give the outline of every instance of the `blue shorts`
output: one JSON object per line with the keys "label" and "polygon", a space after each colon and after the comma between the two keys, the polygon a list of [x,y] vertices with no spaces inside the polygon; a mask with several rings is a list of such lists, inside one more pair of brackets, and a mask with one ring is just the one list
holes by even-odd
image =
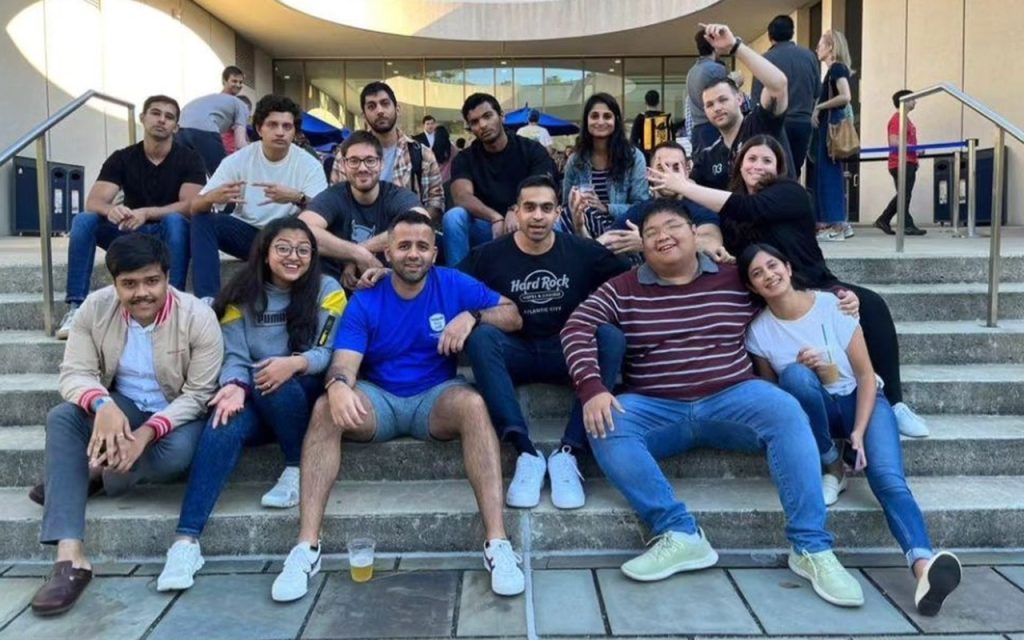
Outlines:
{"label": "blue shorts", "polygon": [[408,436],[421,440],[430,439],[429,424],[430,415],[436,402],[447,389],[454,386],[468,386],[468,382],[461,376],[456,376],[414,396],[406,397],[397,396],[370,382],[360,381],[356,382],[356,388],[365,393],[372,403],[376,419],[376,428],[372,442],[385,442],[403,436]]}

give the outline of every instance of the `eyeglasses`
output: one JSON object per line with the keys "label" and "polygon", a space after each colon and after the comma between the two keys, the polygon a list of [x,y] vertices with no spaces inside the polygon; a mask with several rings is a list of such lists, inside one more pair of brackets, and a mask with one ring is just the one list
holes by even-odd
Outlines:
{"label": "eyeglasses", "polygon": [[300,258],[310,258],[313,252],[312,246],[308,244],[303,244],[295,246],[281,243],[273,245],[273,249],[276,255],[281,258],[288,258],[293,252]]}
{"label": "eyeglasses", "polygon": [[344,160],[345,164],[348,168],[357,169],[362,163],[369,169],[375,169],[380,163],[380,158],[376,156],[368,156],[363,158],[357,157],[345,157]]}

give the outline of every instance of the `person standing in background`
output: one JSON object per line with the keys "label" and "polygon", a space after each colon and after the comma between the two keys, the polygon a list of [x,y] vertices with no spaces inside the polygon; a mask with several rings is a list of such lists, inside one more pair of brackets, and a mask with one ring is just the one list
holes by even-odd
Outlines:
{"label": "person standing in background", "polygon": [[817,130],[815,157],[815,185],[814,190],[818,223],[817,240],[822,241],[841,241],[854,235],[854,231],[847,221],[847,208],[842,161],[830,157],[828,149],[829,126],[836,114],[844,109],[851,101],[850,75],[850,58],[848,46],[844,36],[840,31],[830,30],[822,34],[817,47],[818,58],[828,69],[822,82],[819,100],[811,114],[811,123]]}
{"label": "person standing in background", "polygon": [[[895,231],[891,227],[892,220],[896,213],[898,204],[898,170],[899,164],[897,147],[899,143],[899,103],[901,98],[913,92],[904,89],[896,92],[891,99],[896,110],[887,124],[887,136],[890,149],[888,160],[888,170],[894,181],[897,191],[879,218],[873,224],[888,235],[894,235]],[[907,118],[907,172],[905,198],[905,235],[925,235],[926,231],[917,227],[910,211],[910,204],[919,162],[916,151],[912,147],[918,143],[916,126]],[[906,103],[906,110],[908,114],[916,107],[916,101],[909,99]]]}
{"label": "person standing in background", "polygon": [[699,28],[695,35],[695,42],[700,57],[687,74],[686,83],[688,99],[687,104],[688,131],[691,143],[691,157],[695,157],[699,151],[713,143],[718,137],[718,132],[705,113],[703,95],[704,90],[714,82],[726,78],[728,73],[726,67],[719,62],[718,55],[712,45],[705,37],[705,28]]}
{"label": "person standing in background", "polygon": [[248,144],[246,129],[249,117],[249,110],[238,96],[243,87],[244,75],[242,70],[236,66],[227,66],[222,73],[222,89],[220,93],[203,96],[190,101],[182,108],[176,141],[181,144],[197,151],[203,159],[207,174],[214,174],[227,153],[220,135],[229,131],[233,133],[236,150],[242,148]]}

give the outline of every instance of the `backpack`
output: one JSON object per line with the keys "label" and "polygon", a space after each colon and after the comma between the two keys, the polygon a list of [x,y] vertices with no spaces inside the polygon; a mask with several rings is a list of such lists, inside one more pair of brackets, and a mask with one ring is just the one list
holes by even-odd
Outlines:
{"label": "backpack", "polygon": [[648,115],[643,115],[643,125],[641,141],[641,148],[646,154],[650,154],[658,145],[671,139],[670,114],[664,113]]}

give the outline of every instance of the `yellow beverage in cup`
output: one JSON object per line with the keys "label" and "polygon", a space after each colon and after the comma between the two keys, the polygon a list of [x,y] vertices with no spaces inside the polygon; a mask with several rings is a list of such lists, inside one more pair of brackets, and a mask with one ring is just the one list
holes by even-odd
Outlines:
{"label": "yellow beverage in cup", "polygon": [[348,543],[350,574],[353,581],[358,583],[367,582],[373,577],[375,543],[373,539],[361,538],[352,540]]}
{"label": "yellow beverage in cup", "polygon": [[359,583],[366,582],[372,579],[373,573],[373,562],[371,558],[370,563],[363,565],[358,565],[356,560],[350,560],[350,574],[353,581]]}
{"label": "yellow beverage in cup", "polygon": [[829,362],[818,365],[816,372],[820,380],[823,385],[830,385],[839,381],[840,377],[839,369],[837,364]]}

